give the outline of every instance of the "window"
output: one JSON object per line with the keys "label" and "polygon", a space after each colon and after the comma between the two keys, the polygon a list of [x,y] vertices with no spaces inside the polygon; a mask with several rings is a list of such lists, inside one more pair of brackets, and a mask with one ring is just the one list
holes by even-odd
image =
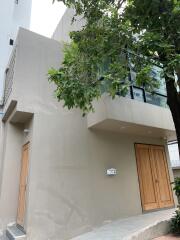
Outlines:
{"label": "window", "polygon": [[[133,64],[131,60],[131,56],[130,55],[128,56],[129,62],[129,73],[128,80],[130,81],[130,85],[129,90],[126,96],[128,98],[134,99],[139,101],[144,102],[162,107],[168,108],[167,101],[167,93],[165,80],[163,77],[163,68],[160,67],[156,65],[153,66],[150,73],[154,80],[158,82],[159,87],[157,89],[153,89],[153,93],[147,92],[147,87],[146,89],[145,85],[139,86],[136,85],[136,69],[135,64]],[[101,76],[107,71],[110,63],[110,59],[106,59],[102,65],[102,66],[99,73]],[[108,88],[111,83],[101,80],[102,82],[101,91],[102,93],[107,92]],[[125,59],[125,55],[121,54],[121,60]],[[117,91],[117,95],[120,95],[119,91],[118,93]]]}
{"label": "window", "polygon": [[136,99],[136,100],[144,102],[144,94],[143,89],[135,87],[133,87],[134,99]]}
{"label": "window", "polygon": [[158,89],[155,89],[155,92],[161,94],[161,95],[165,95],[165,97],[167,93],[166,91],[166,87],[165,80],[166,79],[162,78],[161,74],[162,76],[163,69],[157,66],[154,66],[151,73],[152,77],[158,81],[160,85]]}
{"label": "window", "polygon": [[152,77],[159,82],[160,85],[158,89],[154,89],[154,93],[153,94],[146,91],[145,86],[140,86],[142,87],[136,86],[136,74],[134,66],[132,65],[130,68],[130,80],[132,83],[132,98],[143,102],[147,102],[147,103],[163,107],[167,107],[167,94],[165,80],[162,76],[161,77],[163,69],[157,66],[154,66],[151,72]]}
{"label": "window", "polygon": [[165,96],[160,95],[155,93],[156,94],[153,94],[146,92],[146,102],[151,104],[163,107],[167,107],[167,97]]}
{"label": "window", "polygon": [[13,46],[12,45],[14,44],[14,40],[12,39],[9,40],[9,45]]}

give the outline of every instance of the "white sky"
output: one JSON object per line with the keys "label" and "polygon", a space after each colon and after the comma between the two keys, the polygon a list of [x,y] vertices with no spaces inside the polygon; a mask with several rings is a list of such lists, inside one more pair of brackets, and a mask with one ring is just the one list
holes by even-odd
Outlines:
{"label": "white sky", "polygon": [[65,7],[62,2],[57,2],[57,1],[53,4],[52,5],[52,0],[32,0],[32,10],[31,19],[30,30],[31,30],[45,36],[50,37],[51,37],[57,25],[65,10]]}

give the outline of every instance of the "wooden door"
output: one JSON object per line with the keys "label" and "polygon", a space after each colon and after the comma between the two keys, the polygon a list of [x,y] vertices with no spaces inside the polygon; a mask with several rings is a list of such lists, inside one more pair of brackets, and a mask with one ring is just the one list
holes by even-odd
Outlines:
{"label": "wooden door", "polygon": [[24,223],[24,219],[26,206],[26,191],[27,183],[28,171],[29,153],[29,143],[28,143],[24,145],[22,151],[21,169],[20,179],[19,194],[18,208],[17,217],[17,224],[18,224],[23,227]]}
{"label": "wooden door", "polygon": [[167,162],[165,151],[163,146],[151,146],[151,151],[152,157],[155,163],[155,168],[156,180],[155,182],[157,186],[157,191],[159,203],[159,207],[161,208],[170,207],[174,205],[174,203],[171,186],[170,184],[170,180]]}
{"label": "wooden door", "polygon": [[162,146],[154,146],[150,145],[136,144],[136,153],[138,173],[140,189],[141,197],[142,207],[144,211],[173,206],[174,205],[168,170],[166,157],[164,147]]}
{"label": "wooden door", "polygon": [[138,173],[140,188],[141,198],[143,210],[149,210],[158,208],[158,201],[157,190],[156,190],[154,182],[155,182],[154,169],[153,162],[150,156],[150,150],[148,145],[143,145],[139,144],[137,145],[136,146],[136,153],[137,161]]}

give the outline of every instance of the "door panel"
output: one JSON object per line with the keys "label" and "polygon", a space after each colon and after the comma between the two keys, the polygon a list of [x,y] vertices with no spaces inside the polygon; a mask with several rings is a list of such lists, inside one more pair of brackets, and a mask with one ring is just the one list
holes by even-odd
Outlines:
{"label": "door panel", "polygon": [[136,144],[136,152],[137,164],[139,179],[141,197],[142,205],[143,210],[149,210],[173,206],[174,204],[170,182],[165,151],[163,146],[154,146],[150,145]]}
{"label": "door panel", "polygon": [[158,185],[159,197],[159,204],[161,208],[171,206],[174,204],[173,200],[172,191],[170,186],[170,182],[167,164],[167,162],[164,149],[163,147],[152,147],[153,156],[156,164],[157,180],[156,184]]}
{"label": "door panel", "polygon": [[17,217],[17,223],[21,226],[23,227],[24,223],[24,219],[26,203],[26,188],[27,184],[28,170],[29,152],[29,143],[25,145],[24,144],[22,151],[21,169],[20,179],[19,194],[18,208]]}
{"label": "door panel", "polygon": [[137,163],[138,171],[140,187],[141,197],[142,202],[143,210],[149,210],[153,209],[158,208],[158,203],[157,194],[154,183],[154,179],[152,162],[150,158],[150,155],[148,146],[144,145],[139,145],[136,147]]}

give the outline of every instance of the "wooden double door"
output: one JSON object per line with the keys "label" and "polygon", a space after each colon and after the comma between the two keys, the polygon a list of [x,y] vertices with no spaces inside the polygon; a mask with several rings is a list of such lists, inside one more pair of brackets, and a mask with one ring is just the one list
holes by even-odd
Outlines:
{"label": "wooden double door", "polygon": [[174,202],[170,182],[169,174],[165,150],[163,146],[146,145],[140,144],[135,144],[136,153],[137,165],[141,197],[142,207],[144,211],[163,208],[170,207],[174,206]]}

